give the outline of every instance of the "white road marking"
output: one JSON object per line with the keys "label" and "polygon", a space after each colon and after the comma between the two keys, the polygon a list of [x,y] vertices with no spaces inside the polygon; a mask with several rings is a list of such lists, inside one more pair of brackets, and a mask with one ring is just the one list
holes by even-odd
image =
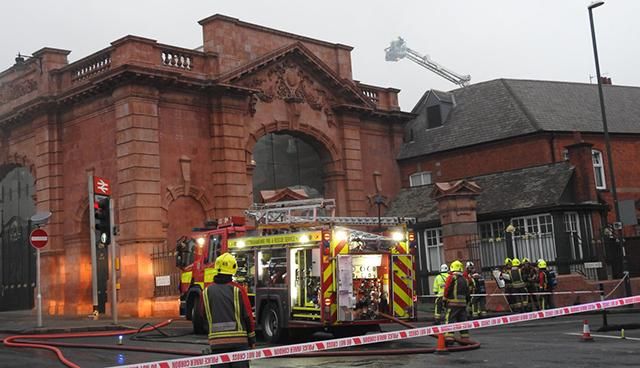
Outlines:
{"label": "white road marking", "polygon": [[[620,336],[602,335],[591,334],[592,337],[607,338],[622,340],[623,340]],[[625,336],[624,340],[631,340],[640,341],[640,338],[626,337]],[[584,335],[581,333],[564,333],[567,335],[580,336]]]}

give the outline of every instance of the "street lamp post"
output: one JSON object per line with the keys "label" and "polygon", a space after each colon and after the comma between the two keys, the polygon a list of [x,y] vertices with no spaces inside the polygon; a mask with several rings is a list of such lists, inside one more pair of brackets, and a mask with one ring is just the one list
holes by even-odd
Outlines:
{"label": "street lamp post", "polygon": [[[602,85],[597,48],[593,15],[593,9],[605,4],[604,1],[595,1],[588,6],[589,17],[596,72],[597,82],[598,88],[605,144],[607,156],[607,163],[611,185],[611,191],[614,204],[616,223],[613,230],[618,234],[615,238],[620,244],[623,256],[623,273],[628,276],[628,263],[621,226],[621,219],[616,186],[613,164],[613,160],[608,129]],[[630,289],[625,287],[627,296],[630,296]]]}

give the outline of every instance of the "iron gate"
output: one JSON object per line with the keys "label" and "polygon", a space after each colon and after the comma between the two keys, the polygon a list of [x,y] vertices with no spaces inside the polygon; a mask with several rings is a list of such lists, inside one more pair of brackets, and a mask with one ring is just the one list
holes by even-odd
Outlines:
{"label": "iron gate", "polygon": [[0,311],[30,309],[34,307],[35,270],[35,249],[29,245],[30,224],[29,219],[35,212],[33,197],[33,180],[28,170],[22,167],[5,167],[0,172]]}
{"label": "iron gate", "polygon": [[154,247],[151,257],[153,262],[154,282],[154,297],[179,295],[180,278],[180,274],[179,270],[176,266],[176,252],[175,248],[169,246],[165,244],[165,245]]}

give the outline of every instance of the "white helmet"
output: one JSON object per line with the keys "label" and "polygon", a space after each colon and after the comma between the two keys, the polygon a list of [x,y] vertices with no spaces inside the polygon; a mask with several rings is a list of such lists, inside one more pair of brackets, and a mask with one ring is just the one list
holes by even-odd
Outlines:
{"label": "white helmet", "polygon": [[470,261],[467,261],[466,264],[466,268],[474,267],[474,263]]}
{"label": "white helmet", "polygon": [[449,270],[448,264],[444,263],[440,266],[440,272],[448,272]]}

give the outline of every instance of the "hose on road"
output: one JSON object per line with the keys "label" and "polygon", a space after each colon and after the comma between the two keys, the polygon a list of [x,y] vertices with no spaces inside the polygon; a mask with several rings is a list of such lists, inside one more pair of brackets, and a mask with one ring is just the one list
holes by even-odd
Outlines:
{"label": "hose on road", "polygon": [[[201,352],[155,348],[117,345],[42,341],[50,339],[97,337],[128,335],[157,330],[170,324],[173,320],[167,320],[158,324],[136,329],[102,332],[91,332],[23,335],[16,335],[5,338],[2,342],[9,347],[22,347],[44,349],[54,352],[62,363],[71,368],[79,368],[79,366],[66,358],[58,347],[98,349],[143,352],[187,356],[200,356]],[[437,348],[396,348],[394,349],[372,349],[311,352],[288,356],[290,358],[323,357],[375,356],[417,354],[427,354],[436,352]],[[446,351],[457,352],[480,348],[480,343],[466,339],[455,339],[459,346],[448,346]],[[407,328],[416,328],[412,325],[389,315],[379,313],[382,317],[387,318]]]}

